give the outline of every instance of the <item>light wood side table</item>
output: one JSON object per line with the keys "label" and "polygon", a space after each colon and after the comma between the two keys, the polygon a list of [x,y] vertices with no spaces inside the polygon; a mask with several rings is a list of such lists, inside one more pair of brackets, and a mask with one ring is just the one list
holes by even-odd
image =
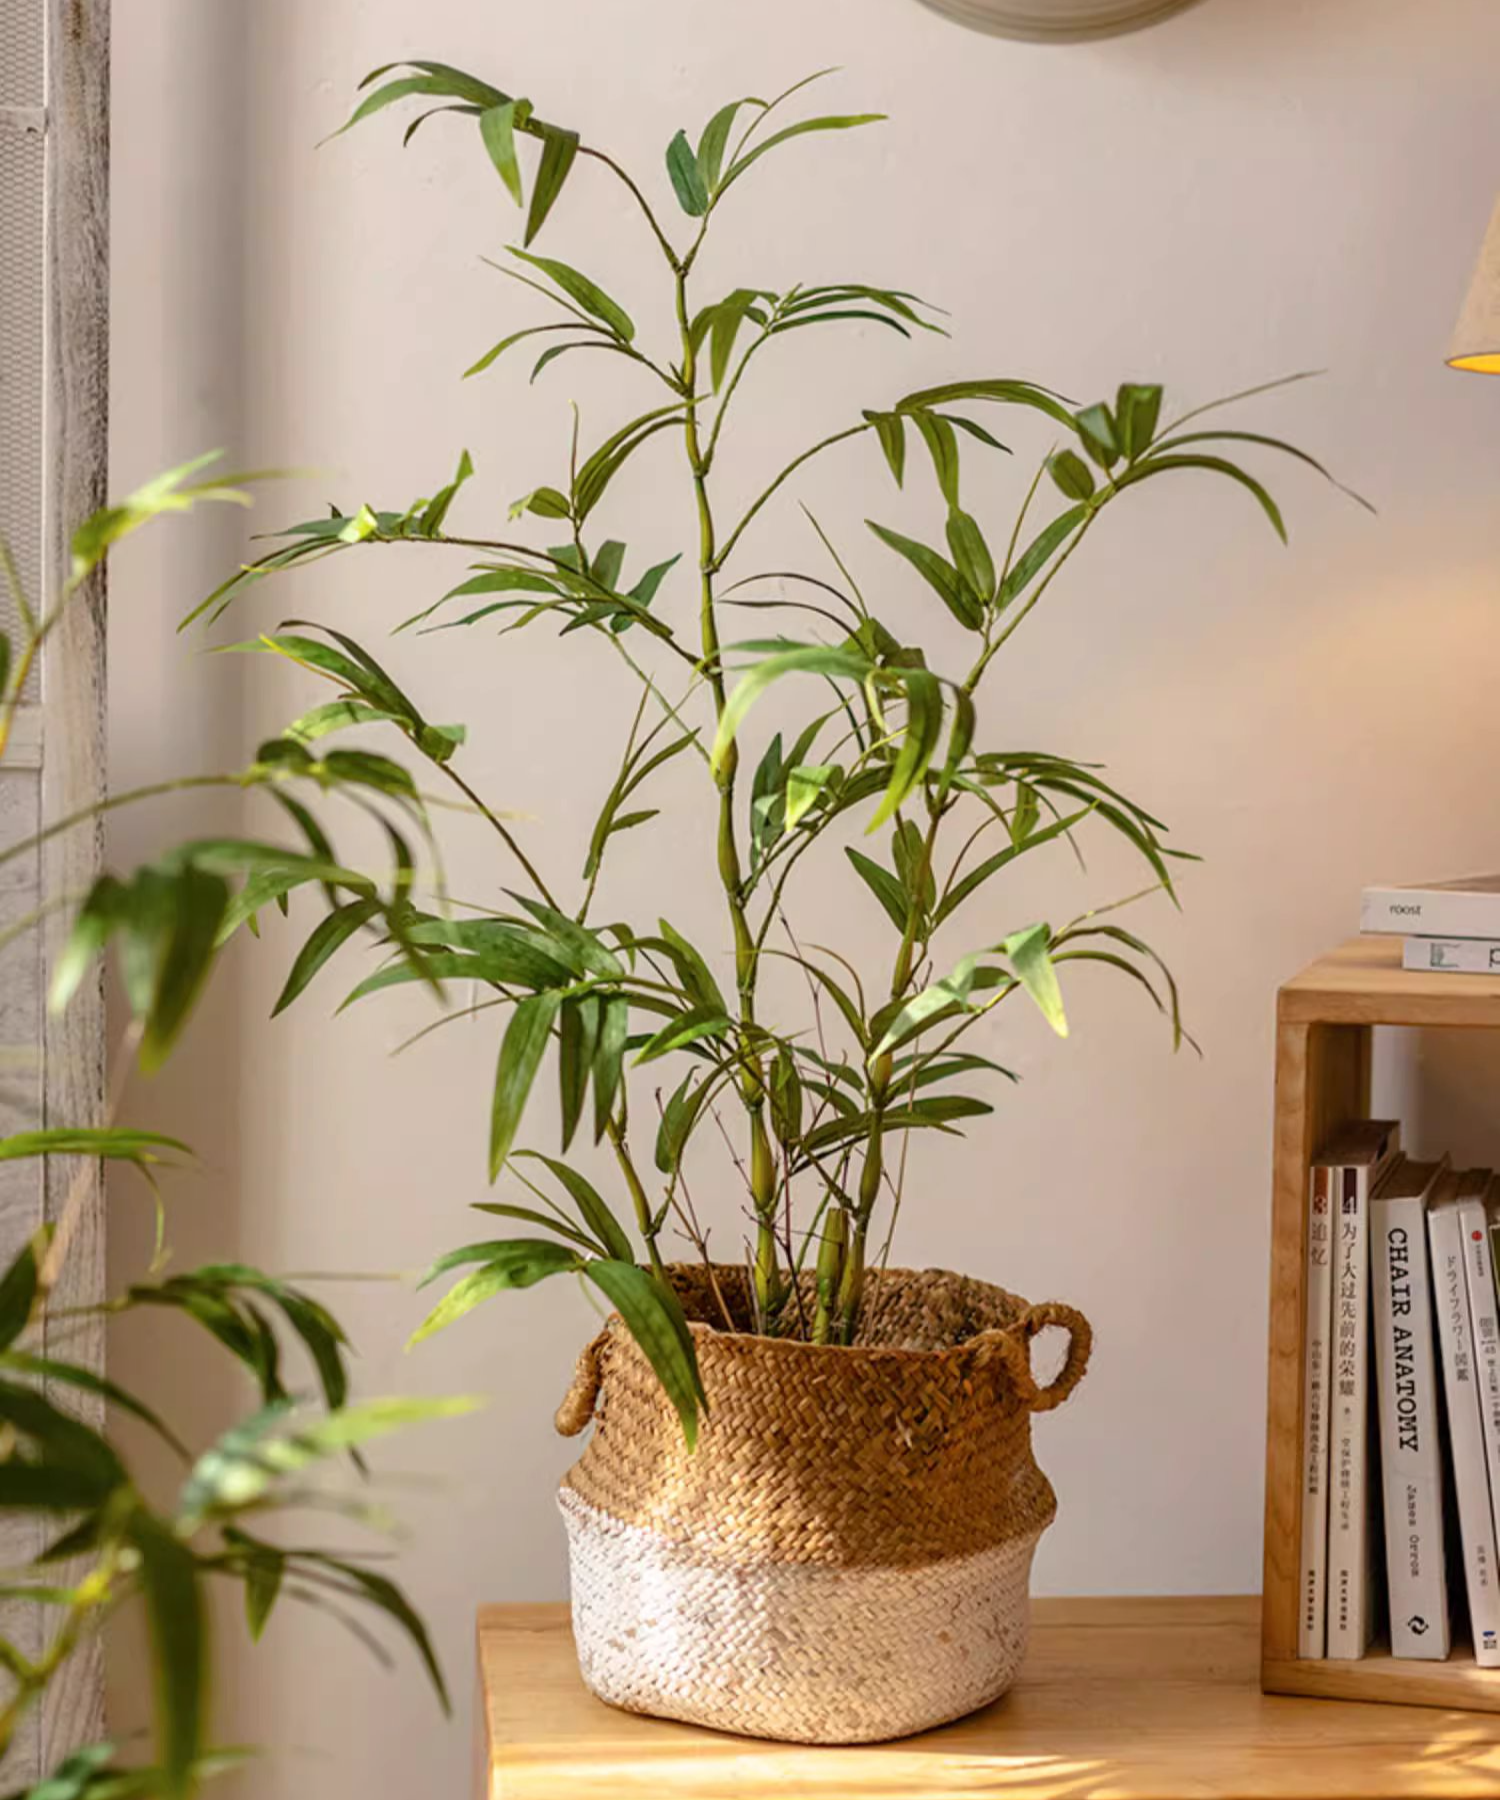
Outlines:
{"label": "light wood side table", "polygon": [[1035,1604],[1032,1647],[1015,1690],[995,1706],[953,1726],[888,1745],[824,1749],[770,1744],[618,1712],[588,1695],[577,1672],[566,1606],[512,1605],[482,1608],[478,1621],[479,1701],[476,1724],[475,1800],[861,1800],[902,1800],[953,1795],[1029,1800],[1402,1800],[1421,1795],[1466,1800],[1500,1796],[1500,1720],[1465,1712],[1267,1696],[1260,1691],[1260,1606],[1255,1598],[1044,1599]]}

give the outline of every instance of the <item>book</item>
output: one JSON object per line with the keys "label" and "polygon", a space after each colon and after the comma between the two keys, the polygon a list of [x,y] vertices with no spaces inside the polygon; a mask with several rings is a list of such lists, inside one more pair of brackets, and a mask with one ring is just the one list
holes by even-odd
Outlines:
{"label": "book", "polygon": [[1362,933],[1388,933],[1438,937],[1500,938],[1500,875],[1490,875],[1420,886],[1376,886],[1363,889],[1360,928]]}
{"label": "book", "polygon": [[1500,1667],[1500,1582],[1497,1578],[1496,1536],[1471,1325],[1464,1237],[1459,1215],[1458,1177],[1447,1170],[1439,1176],[1429,1203],[1427,1218],[1447,1418],[1450,1467],[1457,1504],[1463,1573],[1476,1662],[1483,1667]]}
{"label": "book", "polygon": [[1399,1149],[1399,1126],[1389,1121],[1364,1121],[1345,1128],[1318,1159],[1330,1167],[1330,1305],[1327,1365],[1327,1479],[1326,1621],[1324,1656],[1339,1659],[1362,1658],[1373,1636],[1376,1562],[1371,1516],[1376,1490],[1369,1471],[1370,1419],[1375,1397],[1370,1370],[1369,1196]]}
{"label": "book", "polygon": [[1500,975],[1500,938],[1413,937],[1406,938],[1403,949],[1403,967],[1410,970],[1491,974]]}
{"label": "book", "polygon": [[1489,1479],[1492,1513],[1500,1558],[1500,1316],[1490,1238],[1489,1204],[1492,1196],[1500,1196],[1500,1187],[1490,1170],[1470,1170],[1460,1177],[1459,1214],[1464,1242],[1476,1376]]}
{"label": "book", "polygon": [[1441,1379],[1436,1352],[1426,1216],[1428,1196],[1443,1165],[1399,1160],[1382,1181],[1370,1202],[1372,1300],[1391,1646],[1393,1655],[1443,1661],[1452,1648],[1447,1594],[1444,1516],[1444,1458],[1439,1436],[1438,1386]]}

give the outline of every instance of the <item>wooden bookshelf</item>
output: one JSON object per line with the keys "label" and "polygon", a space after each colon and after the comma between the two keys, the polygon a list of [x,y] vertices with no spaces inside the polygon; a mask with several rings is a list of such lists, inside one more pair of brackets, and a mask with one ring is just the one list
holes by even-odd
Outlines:
{"label": "wooden bookshelf", "polygon": [[1447,1662],[1413,1661],[1379,1653],[1358,1661],[1300,1660],[1296,1654],[1300,1569],[1307,1203],[1310,1163],[1324,1139],[1344,1120],[1369,1116],[1372,1034],[1378,1026],[1472,1029],[1500,1028],[1500,978],[1403,971],[1400,938],[1370,937],[1350,941],[1308,967],[1279,990],[1277,1013],[1272,1241],[1262,1633],[1262,1686],[1265,1692],[1500,1712],[1500,1670],[1481,1670],[1459,1646]]}

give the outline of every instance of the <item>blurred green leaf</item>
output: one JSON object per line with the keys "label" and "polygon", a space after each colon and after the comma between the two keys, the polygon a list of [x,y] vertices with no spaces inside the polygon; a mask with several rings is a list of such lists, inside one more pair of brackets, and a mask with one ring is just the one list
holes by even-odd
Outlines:
{"label": "blurred green leaf", "polygon": [[127,1532],[140,1560],[140,1574],[151,1632],[153,1673],[156,1687],[157,1738],[165,1800],[191,1793],[194,1768],[201,1753],[207,1671],[206,1630],[194,1556],[186,1544],[144,1508],[136,1508],[129,1517]]}
{"label": "blurred green leaf", "polygon": [[492,1101],[488,1175],[492,1183],[498,1176],[512,1144],[561,1002],[558,993],[545,991],[517,1003],[502,1040]]}

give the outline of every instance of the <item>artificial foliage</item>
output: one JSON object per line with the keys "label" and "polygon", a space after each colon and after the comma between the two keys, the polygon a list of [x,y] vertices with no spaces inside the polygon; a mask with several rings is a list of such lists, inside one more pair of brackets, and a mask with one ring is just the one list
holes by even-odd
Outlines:
{"label": "artificial foliage", "polygon": [[[1212,421],[1213,406],[1172,415],[1159,385],[1131,382],[1083,407],[1041,382],[986,374],[890,394],[830,429],[732,503],[719,468],[768,358],[864,326],[910,341],[946,331],[936,306],[868,271],[771,290],[736,242],[740,285],[721,292],[699,276],[704,244],[733,236],[737,201],[764,158],[815,154],[820,135],[875,126],[879,114],[799,115],[809,84],[721,106],[698,132],[674,131],[658,169],[639,176],[526,100],[438,61],[378,69],[343,131],[410,103],[406,140],[440,114],[463,125],[524,221],[520,241],[494,259],[521,308],[466,372],[474,380],[536,379],[583,349],[632,365],[641,410],[601,431],[586,401],[572,410],[564,455],[527,472],[515,501],[483,497],[466,451],[448,482],[406,506],[347,505],[286,529],[199,605],[185,624],[274,606],[281,573],[405,547],[417,609],[395,631],[441,631],[492,660],[503,693],[510,633],[560,631],[585,655],[612,657],[636,701],[622,742],[573,733],[605,796],[567,867],[541,868],[512,809],[539,803],[545,769],[511,768],[503,794],[470,780],[464,727],[435,717],[392,671],[398,656],[330,623],[256,621],[236,650],[292,661],[323,694],[239,771],[164,779],[111,805],[198,785],[268,794],[286,823],[283,839],[194,839],[128,876],[103,875],[82,906],[51,997],[61,1007],[113,945],[144,1069],[169,1056],[222,947],[272,906],[308,919],[274,1010],[344,978],[342,1005],[365,1009],[386,989],[425,985],[448,1021],[478,1018],[495,1040],[489,1119],[474,1122],[475,1159],[496,1186],[491,1235],[437,1256],[428,1279],[456,1278],[413,1335],[420,1341],[502,1291],[573,1274],[624,1316],[694,1439],[707,1401],[668,1261],[743,1262],[756,1332],[837,1347],[855,1342],[926,1133],[952,1133],[990,1113],[1008,1069],[974,1047],[974,1029],[1008,999],[1032,1005],[1065,1036],[1064,986],[1086,969],[1128,978],[1184,1037],[1173,978],[1117,908],[1126,898],[1175,893],[1166,827],[1089,763],[1007,743],[985,711],[990,671],[1110,508],[1149,481],[1213,477],[1242,491],[1284,539],[1278,503],[1237,456],[1271,451],[1327,473],[1291,444]],[[397,1401],[350,1407],[336,1322],[309,1296],[278,1278],[230,1264],[143,1280],[112,1304],[182,1309],[255,1374],[264,1407],[198,1458],[171,1510],[148,1507],[105,1438],[44,1408],[25,1334],[45,1317],[49,1245],[38,1242],[0,1284],[1,1506],[50,1509],[68,1523],[56,1549],[94,1558],[84,1583],[58,1590],[64,1630],[43,1666],[17,1672],[29,1702],[98,1612],[139,1593],[154,1616],[163,1678],[160,1772],[122,1773],[108,1753],[87,1752],[57,1794],[185,1793],[205,1769],[200,1584],[213,1574],[242,1581],[255,1630],[280,1590],[374,1602],[409,1633],[435,1673],[422,1624],[398,1589],[357,1562],[273,1545],[246,1525],[314,1462],[426,1409]],[[1003,879],[1022,857],[1117,839],[1140,861],[1139,887],[1071,920],[1013,917]],[[694,943],[673,919],[675,892],[647,917],[623,921],[606,902],[610,866],[670,827],[699,852],[721,929]],[[659,280],[639,293],[606,293],[565,201],[582,182],[601,182],[656,252]],[[671,556],[648,559],[629,544],[612,483],[638,457],[690,499],[696,531]],[[813,878],[868,898],[890,929],[881,959],[862,967],[797,931],[799,885]],[[191,466],[172,471],[79,531],[75,580],[82,583],[116,538],[159,513],[244,494]],[[493,904],[460,903],[445,890],[429,795],[440,788],[494,831]],[[797,510],[799,472],[827,455],[864,459],[870,518],[828,521]],[[96,1152],[149,1168],[171,1141],[113,1127],[0,1143],[0,1155]],[[690,1149],[722,1132],[736,1225],[707,1224],[688,1183]],[[310,1351],[328,1409],[320,1421],[290,1414],[275,1318]],[[390,867],[373,875],[337,853],[331,799],[381,821]],[[882,522],[893,484],[927,497],[933,524],[914,538]],[[557,1084],[561,1141],[529,1142],[527,1104],[542,1081]],[[26,611],[27,635],[1,688],[11,717],[46,624]],[[656,804],[667,765],[697,771],[699,800],[689,813]],[[798,722],[767,733],[755,704],[774,686]],[[933,620],[965,649],[946,667],[929,647]],[[116,1404],[169,1432],[145,1400],[108,1389]],[[1010,482],[1012,506],[999,520],[981,500]],[[433,599],[456,555],[469,566]]]}

